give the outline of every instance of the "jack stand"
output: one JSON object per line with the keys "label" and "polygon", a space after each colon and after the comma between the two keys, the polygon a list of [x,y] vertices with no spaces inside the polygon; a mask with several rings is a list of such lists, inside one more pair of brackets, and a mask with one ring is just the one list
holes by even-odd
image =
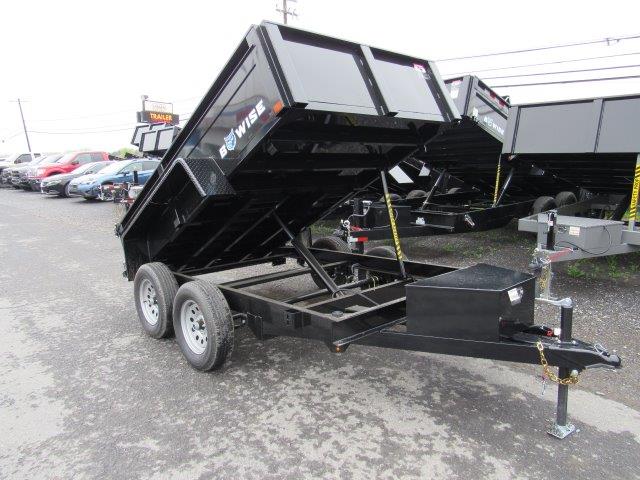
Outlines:
{"label": "jack stand", "polygon": [[[567,419],[568,401],[569,385],[565,385],[558,383],[558,389],[556,413],[556,418],[547,431],[548,434],[562,440],[576,431],[575,425],[568,423]],[[546,301],[546,303],[559,306],[561,310],[561,327],[559,338],[560,343],[572,343],[572,327],[573,305],[571,299],[567,298],[557,301]],[[566,378],[570,376],[572,372],[568,367],[560,367],[558,371],[559,378]]]}
{"label": "jack stand", "polygon": [[557,219],[556,212],[552,211],[549,214],[546,248],[539,246],[535,249],[532,261],[530,265],[534,272],[537,278],[536,287],[536,296],[547,301],[554,301],[551,291],[551,287],[553,275],[552,268],[552,260],[551,255],[554,251],[555,237],[555,231]]}

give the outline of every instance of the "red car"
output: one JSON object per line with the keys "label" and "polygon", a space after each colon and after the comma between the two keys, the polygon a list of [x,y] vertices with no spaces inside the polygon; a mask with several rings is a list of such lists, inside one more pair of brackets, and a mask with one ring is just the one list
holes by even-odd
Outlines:
{"label": "red car", "polygon": [[40,191],[40,184],[42,179],[53,175],[62,174],[71,172],[80,166],[89,163],[103,161],[109,161],[109,153],[97,151],[95,152],[73,152],[64,154],[61,158],[54,163],[39,166],[29,173],[28,180],[32,190],[36,191]]}

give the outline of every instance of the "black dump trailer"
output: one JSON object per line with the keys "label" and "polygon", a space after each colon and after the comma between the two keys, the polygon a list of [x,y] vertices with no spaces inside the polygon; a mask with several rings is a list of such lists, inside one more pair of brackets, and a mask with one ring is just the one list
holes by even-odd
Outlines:
{"label": "black dump trailer", "polygon": [[[571,337],[571,304],[562,303],[562,333],[558,338],[551,329],[534,325],[534,276],[483,264],[463,269],[403,261],[401,254],[394,258],[353,253],[331,240],[319,248],[309,248],[300,235],[307,227],[384,175],[385,170],[403,160],[458,117],[431,62],[268,22],[251,28],[206,95],[117,229],[124,249],[127,279],[133,280],[136,306],[144,331],[156,339],[174,334],[184,355],[193,367],[207,371],[221,366],[232,351],[234,330],[247,325],[260,340],[281,335],[319,340],[336,353],[356,344],[531,363],[559,366],[563,382],[573,382],[586,367],[620,367],[619,357]],[[201,279],[197,275],[259,264],[282,265],[273,272],[217,284]],[[288,279],[295,283],[302,275],[314,280],[318,288],[299,286],[295,295],[277,299],[259,292],[261,287]],[[566,385],[561,407],[560,427],[570,429],[566,421]]]}
{"label": "black dump trailer", "polygon": [[[446,126],[431,140],[400,166],[412,180],[413,189],[403,198],[392,196],[399,232],[404,236],[419,236],[480,231],[503,227],[512,220],[529,214],[539,193],[535,186],[538,182],[531,186],[522,172],[510,171],[499,190],[498,185],[501,175],[500,159],[510,104],[474,76],[465,76],[445,81],[449,96],[460,115],[460,119]],[[353,211],[343,217],[335,234],[363,253],[366,241],[389,238],[391,233],[384,203],[358,198],[352,202]]]}
{"label": "black dump trailer", "polygon": [[640,138],[638,126],[640,115],[640,94],[613,97],[585,99],[513,106],[502,155],[519,168],[530,168],[562,178],[571,185],[574,192],[582,192],[577,203],[561,206],[548,213],[536,214],[518,221],[520,230],[538,233],[539,253],[553,262],[632,252],[640,249],[640,234],[635,227],[640,179]]}

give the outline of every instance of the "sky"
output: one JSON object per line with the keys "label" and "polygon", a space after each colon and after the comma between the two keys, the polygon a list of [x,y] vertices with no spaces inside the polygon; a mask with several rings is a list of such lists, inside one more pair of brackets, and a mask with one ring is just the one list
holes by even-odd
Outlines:
{"label": "sky", "polygon": [[[174,112],[186,119],[207,90],[251,24],[264,20],[283,21],[275,6],[282,0],[179,0],[40,1],[24,0],[0,2],[0,154],[27,150],[16,99],[21,97],[33,152],[65,151],[89,148],[112,151],[129,145],[143,94],[154,100],[174,103]],[[291,26],[436,61],[443,78],[474,72],[489,85],[507,85],[569,79],[640,75],[640,38],[606,43],[601,39],[640,35],[640,1],[507,0],[434,2],[426,0],[300,0],[290,5],[299,15],[289,21]],[[521,87],[503,87],[495,89],[502,95],[509,95],[513,104],[568,99],[640,93],[640,78],[614,81]],[[444,59],[588,41],[601,41],[588,45],[451,61]],[[507,75],[633,65],[637,67],[575,73],[511,78],[489,78]],[[617,57],[501,70],[491,69],[613,55]]]}

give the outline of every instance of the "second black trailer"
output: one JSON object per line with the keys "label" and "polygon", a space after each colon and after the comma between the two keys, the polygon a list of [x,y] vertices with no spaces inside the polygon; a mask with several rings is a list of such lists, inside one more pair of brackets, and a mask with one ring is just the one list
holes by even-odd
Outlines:
{"label": "second black trailer", "polygon": [[[446,126],[399,167],[409,173],[414,188],[404,198],[392,195],[397,228],[402,236],[424,236],[482,231],[503,227],[513,220],[531,213],[540,192],[540,179],[529,186],[526,173],[513,169],[503,178],[500,161],[510,104],[473,75],[446,80],[447,93],[460,115],[459,119]],[[344,215],[335,234],[351,245],[356,251],[363,252],[365,242],[391,238],[385,202],[360,196],[350,203],[353,210]],[[544,182],[552,181],[544,176]]]}

